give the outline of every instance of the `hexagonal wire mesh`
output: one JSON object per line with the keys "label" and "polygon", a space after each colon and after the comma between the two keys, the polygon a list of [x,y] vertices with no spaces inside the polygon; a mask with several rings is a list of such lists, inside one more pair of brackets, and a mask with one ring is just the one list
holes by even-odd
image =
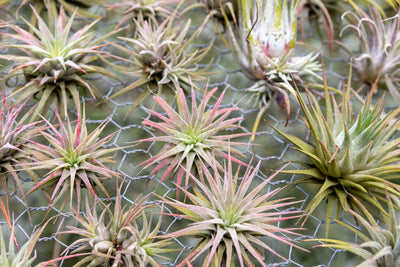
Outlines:
{"label": "hexagonal wire mesh", "polygon": [[[105,130],[109,133],[118,131],[109,147],[121,147],[116,156],[116,162],[112,169],[121,173],[124,178],[122,197],[126,204],[133,204],[135,199],[141,194],[155,193],[149,196],[146,203],[155,203],[160,206],[160,196],[175,198],[176,188],[172,181],[165,180],[161,184],[159,175],[149,177],[149,171],[137,167],[142,161],[156,154],[160,145],[153,143],[137,143],[136,141],[145,137],[154,136],[153,132],[144,127],[141,123],[145,117],[151,116],[146,108],[152,108],[154,103],[151,99],[144,102],[131,114],[125,119],[126,112],[134,102],[138,92],[133,92],[111,100],[100,106],[91,98],[82,98],[87,110],[87,125],[91,130],[105,120],[109,121]],[[211,68],[217,72],[209,77],[208,88],[218,87],[220,92],[227,90],[222,105],[227,108],[237,104],[242,109],[237,113],[243,118],[241,125],[249,133],[258,111],[248,100],[250,94],[245,90],[254,83],[243,75],[229,50],[221,41],[209,22],[196,42],[198,48],[206,47],[212,39],[216,39],[209,56],[213,59]],[[265,123],[260,124],[254,147],[248,137],[241,138],[247,145],[240,148],[249,161],[253,158],[252,164],[261,161],[261,172],[256,175],[254,184],[260,183],[285,161],[297,159],[303,156],[291,148],[290,144]],[[313,248],[309,253],[290,246],[277,244],[266,237],[264,240],[275,250],[287,258],[288,263],[265,250],[265,263],[269,266],[353,266],[358,260],[348,253],[341,250],[325,248]],[[3,199],[8,194],[13,218],[17,227],[16,234],[21,245],[28,239],[34,227],[41,224],[47,209],[46,198],[38,191],[28,196],[29,214],[24,207],[24,199],[10,187],[8,192],[3,188],[0,195]],[[60,255],[76,237],[68,235],[60,235],[67,225],[77,225],[70,213],[53,208],[48,218],[54,215],[53,223],[49,224],[37,243],[37,260],[46,260]],[[312,43],[317,49],[325,52],[323,57],[326,71],[330,85],[339,88],[347,76],[349,57],[343,50],[329,52],[326,43],[322,42],[309,31],[311,35],[304,38],[305,43]],[[301,110],[295,102],[291,101],[292,109],[288,126],[283,128],[286,118],[285,112],[275,102],[263,117],[277,128],[293,133],[305,140],[309,140],[310,135],[301,119]],[[304,240],[311,238],[323,238],[325,231],[324,211],[321,209],[314,213],[305,224],[300,237],[290,236],[301,246],[309,249],[313,245]],[[181,238],[173,240],[178,251],[169,255],[169,260],[160,260],[164,266],[175,266],[185,258],[196,243],[196,239]],[[126,79],[123,83],[103,76],[94,76],[93,81],[107,97],[116,92],[133,80]],[[302,209],[313,195],[313,189],[306,186],[295,186],[281,192],[279,197],[290,197],[305,201],[292,209]],[[188,223],[178,217],[170,216],[163,216],[162,233],[167,233],[177,230]],[[270,183],[265,192],[289,184],[297,178],[293,175],[285,175],[281,174]],[[335,237],[357,242],[357,236],[332,222],[331,230]],[[101,21],[97,26],[97,34],[101,35],[114,26],[115,22],[108,23]],[[115,181],[105,181],[106,187],[110,189],[110,195],[115,202],[116,189]],[[20,176],[25,191],[33,186],[32,178]],[[283,226],[300,227],[296,220],[281,222]],[[341,214],[339,219],[354,225],[354,219]],[[297,45],[297,54],[309,50],[309,46]],[[201,10],[195,10],[193,13],[199,22],[204,15]],[[72,266],[73,260],[60,261],[59,266]],[[105,15],[106,9],[97,7],[93,12]],[[3,232],[7,228],[5,219],[0,217]],[[7,63],[1,73],[6,74],[10,67]],[[173,214],[169,207],[164,207],[163,212]],[[201,101],[202,93],[196,92],[197,100]],[[3,16],[12,20],[12,16],[4,12]],[[14,80],[13,86],[24,81]],[[76,114],[76,110],[70,110],[70,114]],[[8,11],[16,9],[14,5]],[[206,84],[202,84],[201,88],[206,88]],[[105,203],[110,201],[105,197]],[[146,90],[144,87],[137,90]],[[6,49],[1,53],[7,53]]]}

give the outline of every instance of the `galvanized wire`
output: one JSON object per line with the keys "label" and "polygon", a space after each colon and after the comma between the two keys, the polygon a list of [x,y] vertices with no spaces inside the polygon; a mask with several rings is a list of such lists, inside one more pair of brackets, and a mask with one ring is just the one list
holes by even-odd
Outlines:
{"label": "galvanized wire", "polygon": [[[174,196],[177,190],[172,182],[167,180],[161,183],[159,175],[149,177],[149,171],[143,170],[137,165],[158,153],[159,145],[152,143],[131,145],[135,142],[145,137],[155,136],[153,132],[145,128],[141,123],[144,118],[150,115],[147,109],[153,106],[152,100],[145,101],[124,121],[126,112],[135,100],[134,93],[110,100],[105,104],[100,106],[92,98],[81,98],[87,109],[87,128],[94,128],[104,120],[108,121],[107,132],[118,131],[109,146],[121,148],[116,156],[116,162],[111,168],[121,173],[124,178],[124,186],[121,197],[126,204],[133,204],[138,195],[152,193],[163,197]],[[200,48],[207,47],[212,38],[216,39],[211,52],[213,58],[212,69],[219,73],[208,78],[208,88],[218,87],[220,92],[226,90],[223,106],[230,107],[237,104],[241,108],[240,115],[244,118],[240,125],[249,133],[259,110],[248,103],[249,93],[245,91],[254,83],[245,77],[229,51],[219,39],[219,35],[214,33],[212,24],[208,23],[206,27],[207,34],[203,35],[196,46]],[[300,237],[291,236],[300,246],[310,249],[308,253],[287,245],[283,246],[265,238],[267,243],[288,259],[288,263],[265,251],[265,263],[270,266],[351,266],[358,260],[348,253],[338,249],[320,248],[310,248],[315,244],[304,240],[324,237],[326,224],[324,211],[322,207],[312,215],[304,226]],[[244,137],[241,141],[249,145],[239,148],[246,156],[247,163],[253,158],[252,164],[262,161],[261,172],[256,176],[254,184],[260,183],[285,161],[304,157],[290,147],[288,142],[265,123],[261,123],[255,140],[256,146],[252,145],[250,137]],[[17,229],[16,234],[21,245],[27,241],[34,228],[42,224],[42,219],[48,208],[46,199],[40,191],[27,196],[29,214],[26,209],[24,201],[19,194],[14,192],[11,184],[7,193],[3,187],[0,196],[3,200],[8,193],[12,215]],[[76,237],[59,234],[66,230],[66,225],[73,225],[77,224],[70,212],[53,208],[48,217],[54,216],[53,223],[49,224],[37,243],[37,262],[59,256]],[[306,141],[310,141],[310,134],[301,118],[301,109],[292,99],[290,119],[287,127],[283,128],[286,118],[285,111],[274,103],[263,118],[275,126],[288,132],[295,132]],[[349,58],[344,52],[341,57],[331,58],[327,50],[328,44],[321,42],[320,51],[325,51],[324,56],[325,69],[331,85],[340,89],[343,79],[346,79],[347,72],[335,73],[341,67],[347,69]],[[170,255],[170,260],[161,260],[163,266],[176,266],[187,256],[196,243],[189,238],[174,239],[175,245],[179,251]],[[315,192],[306,186],[299,185],[280,193],[280,197],[290,196],[297,200],[305,201],[292,209],[303,209]],[[125,86],[121,82],[102,76],[94,76],[93,81],[100,85],[105,97],[109,97]],[[171,233],[188,223],[179,217],[164,216],[161,234]],[[332,222],[331,230],[334,237],[357,242],[357,236]],[[267,190],[287,185],[300,178],[293,175],[280,175],[272,181]],[[28,176],[21,173],[21,180],[26,191],[33,187],[34,181]],[[151,195],[146,203],[156,203],[161,207],[160,197]],[[281,222],[282,226],[300,227],[300,223],[293,220],[289,222]],[[7,232],[8,227],[4,218],[0,215],[0,225],[3,232]],[[105,182],[111,192],[115,193],[115,180]],[[354,225],[352,218],[342,214],[340,219]],[[72,266],[73,260],[60,261],[59,266]],[[165,205],[162,212],[172,214],[175,212]],[[100,21],[98,26],[99,34],[106,25]],[[4,76],[10,68],[7,64],[1,71]],[[202,93],[197,91],[197,100],[201,101]],[[76,110],[71,110],[71,115],[76,117]],[[5,88],[6,92],[10,93],[10,88]],[[62,255],[69,255],[68,250]],[[16,83],[24,82],[18,79]],[[204,89],[207,84],[201,84]],[[313,38],[312,34],[306,38]],[[291,167],[298,167],[295,163]],[[105,198],[106,203],[111,201]],[[112,200],[116,200],[114,194]]]}

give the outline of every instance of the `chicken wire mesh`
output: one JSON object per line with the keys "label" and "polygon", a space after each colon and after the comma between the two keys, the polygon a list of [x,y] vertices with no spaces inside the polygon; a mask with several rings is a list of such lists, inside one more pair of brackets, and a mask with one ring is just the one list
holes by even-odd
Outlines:
{"label": "chicken wire mesh", "polygon": [[[100,104],[90,97],[82,98],[81,102],[86,104],[87,116],[86,125],[92,130],[105,120],[107,121],[106,133],[117,132],[108,147],[122,148],[116,153],[115,163],[111,168],[123,175],[123,186],[121,197],[126,204],[134,204],[134,200],[141,194],[145,195],[150,194],[145,204],[157,204],[158,209],[153,209],[156,217],[160,212],[161,205],[160,196],[176,198],[176,186],[169,180],[161,181],[159,173],[150,177],[150,171],[137,167],[140,163],[156,154],[161,147],[154,142],[136,143],[142,138],[155,136],[153,132],[142,125],[143,119],[151,115],[148,110],[154,107],[154,101],[148,98],[125,119],[127,112],[140,91],[147,88],[139,88],[138,90]],[[212,23],[208,22],[201,35],[193,45],[201,49],[207,47],[213,39],[212,48],[208,57],[212,59],[211,69],[216,73],[209,76],[207,83],[201,84],[201,88],[219,88],[219,92],[225,91],[225,96],[222,103],[223,107],[231,107],[237,104],[241,110],[236,112],[244,119],[240,123],[245,132],[250,132],[259,109],[253,105],[246,90],[254,83],[245,77],[230,52],[213,29]],[[311,250],[305,252],[291,246],[274,242],[267,238],[262,239],[289,261],[285,261],[265,250],[265,263],[270,266],[355,266],[358,259],[349,253],[339,249],[323,248],[310,248],[317,243],[308,242],[307,239],[324,238],[326,225],[324,212],[322,206],[311,216],[300,232],[301,236],[290,236],[300,246]],[[260,171],[255,178],[254,185],[261,183],[284,162],[298,160],[304,156],[292,149],[290,143],[262,121],[253,145],[250,136],[240,138],[247,145],[240,147],[248,162],[253,159],[252,164],[262,161]],[[10,184],[8,190],[2,189],[0,195],[4,200],[7,193],[19,243],[23,244],[28,240],[36,226],[41,225],[48,208],[48,200],[39,190],[27,196],[26,201],[29,205],[28,212],[25,207],[25,202]],[[37,262],[57,257],[62,253],[67,256],[74,248],[64,251],[77,237],[60,233],[66,230],[66,225],[78,225],[71,213],[54,207],[46,218],[54,217],[37,242],[36,248]],[[312,49],[323,52],[323,59],[328,80],[330,85],[340,89],[347,80],[349,55],[341,48],[329,52],[329,43],[320,41],[313,31],[307,31],[309,35],[297,38],[304,43],[297,45],[296,52],[301,54]],[[285,128],[286,112],[274,102],[264,115],[264,119],[276,127],[282,129],[308,141],[311,135],[301,118],[301,110],[296,102],[291,99],[291,111],[288,124]],[[167,259],[160,260],[163,266],[177,266],[190,252],[198,240],[194,238],[179,238],[173,240],[177,251],[170,254]],[[135,80],[130,77],[124,77],[122,82],[103,76],[95,75],[91,79],[99,88],[106,98]],[[278,197],[292,197],[297,200],[305,200],[290,210],[304,208],[315,192],[311,186],[296,185],[281,192]],[[164,234],[172,232],[188,224],[184,219],[173,216],[164,215],[160,233]],[[357,242],[358,236],[332,221],[330,233],[336,238]],[[289,184],[298,178],[294,175],[280,174],[265,188],[266,192]],[[106,22],[109,20],[98,23],[96,31],[100,36],[115,26],[117,22]],[[195,9],[193,13],[193,32],[205,16],[201,9]],[[21,77],[17,77],[1,87],[9,94],[13,87],[24,82]],[[104,181],[112,201],[115,201],[116,191],[115,181]],[[20,174],[24,190],[30,190],[34,182],[29,176]],[[339,219],[358,228],[351,216],[341,213]],[[10,20],[14,17],[9,14],[19,3],[15,3],[1,14]],[[287,227],[299,227],[300,223],[294,220],[278,223]],[[73,258],[59,262],[58,266],[72,266],[77,260]],[[0,215],[0,223],[3,232],[7,232],[7,223],[4,217]],[[105,8],[96,7],[93,12],[99,14],[108,14]],[[3,61],[2,74],[6,75],[11,66]],[[163,213],[175,213],[169,207],[163,206]],[[198,103],[202,98],[202,92],[195,92]],[[76,116],[77,111],[70,108],[69,113]],[[108,198],[102,198],[105,203],[111,202]],[[49,120],[54,119],[54,111]],[[6,48],[2,53],[9,53]]]}

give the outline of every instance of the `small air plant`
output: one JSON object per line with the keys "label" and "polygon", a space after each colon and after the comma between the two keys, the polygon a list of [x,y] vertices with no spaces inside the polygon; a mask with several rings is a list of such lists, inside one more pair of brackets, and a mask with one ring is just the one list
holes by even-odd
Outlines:
{"label": "small air plant", "polygon": [[376,7],[369,7],[369,16],[365,13],[358,15],[352,12],[347,12],[342,16],[354,22],[347,25],[343,28],[342,33],[348,29],[352,30],[360,40],[361,54],[354,59],[353,67],[361,82],[372,84],[378,82],[379,87],[387,89],[396,100],[400,103],[400,94],[399,90],[400,82],[400,74],[398,68],[400,57],[400,37],[399,33],[400,17],[399,13],[392,18],[384,19]]}
{"label": "small air plant", "polygon": [[[341,24],[340,16],[347,11],[351,9],[358,13],[363,13],[362,8],[368,6],[378,10],[383,16],[385,6],[380,2],[373,0],[353,0],[349,1],[339,0],[301,0],[299,9],[301,12],[299,13],[302,35],[305,36],[304,27],[305,20],[310,20],[314,22],[316,26],[315,28],[318,33],[320,29],[321,24],[329,41],[332,49],[334,44],[337,26]],[[399,1],[397,0],[386,0],[385,3],[393,8],[397,8]]]}
{"label": "small air plant", "polygon": [[[67,116],[67,123],[64,125],[57,111],[56,116],[59,122],[59,131],[52,123],[45,119],[43,120],[47,123],[49,131],[40,131],[42,136],[49,142],[50,146],[31,141],[29,146],[32,154],[33,162],[29,164],[25,164],[24,168],[31,173],[36,184],[28,193],[28,194],[41,189],[46,190],[50,190],[50,206],[54,205],[63,197],[66,192],[70,191],[69,195],[71,207],[72,207],[72,201],[76,199],[79,210],[81,197],[81,187],[87,188],[90,193],[97,198],[98,196],[96,187],[109,197],[107,191],[102,184],[102,180],[114,177],[118,177],[118,173],[109,169],[105,164],[114,163],[110,154],[118,150],[120,148],[103,148],[104,145],[109,143],[115,132],[105,137],[100,139],[100,136],[106,126],[106,120],[89,134],[86,126],[85,113],[85,109],[81,114],[80,107],[78,110],[78,117],[75,127]],[[44,170],[49,171],[44,175],[40,175],[39,170]],[[43,177],[40,181],[36,176]]]}
{"label": "small air plant", "polygon": [[393,200],[400,196],[400,186],[389,181],[400,178],[400,151],[399,147],[400,139],[391,137],[400,126],[400,121],[394,118],[400,114],[400,108],[390,112],[386,116],[383,112],[385,102],[382,97],[373,107],[371,103],[372,93],[370,93],[357,116],[353,115],[350,99],[351,84],[351,72],[350,70],[348,86],[343,88],[342,102],[338,105],[333,96],[329,95],[327,86],[325,81],[325,113],[321,108],[316,98],[306,91],[307,98],[310,106],[309,108],[300,93],[297,98],[305,117],[305,122],[311,133],[313,144],[309,144],[293,135],[274,129],[294,145],[296,149],[308,157],[310,161],[301,163],[306,168],[285,171],[308,176],[293,184],[305,183],[318,186],[317,191],[305,209],[309,216],[326,198],[327,202],[326,215],[327,224],[326,235],[329,230],[329,223],[334,206],[337,201],[337,216],[342,209],[346,212],[352,210],[356,212],[360,209],[359,203],[367,207],[361,211],[369,211],[365,215],[374,214],[378,211],[385,213],[380,207],[386,202],[386,191]]}
{"label": "small air plant", "polygon": [[[24,44],[1,44],[0,47],[17,48],[27,56],[12,54],[2,55],[1,58],[16,62],[16,67],[11,70],[6,79],[22,73],[27,81],[13,90],[12,96],[18,94],[17,101],[21,102],[30,97],[39,99],[35,114],[42,114],[48,110],[53,101],[57,99],[57,107],[62,107],[63,115],[67,116],[67,108],[69,97],[73,99],[75,106],[79,105],[80,90],[87,92],[95,99],[103,99],[102,95],[93,83],[87,79],[87,74],[96,73],[115,78],[117,77],[102,67],[91,64],[102,53],[99,49],[104,45],[99,45],[102,40],[115,33],[114,31],[94,40],[92,33],[87,32],[97,23],[98,19],[73,34],[71,28],[76,13],[75,11],[68,21],[63,8],[61,7],[59,13],[49,11],[52,15],[47,25],[33,7],[32,11],[38,21],[38,28],[22,18],[33,32],[31,34],[15,24],[4,24],[16,32],[16,34],[0,33]],[[30,120],[36,119],[36,115]]]}
{"label": "small air plant", "polygon": [[[25,106],[26,102],[20,105],[19,106],[16,102],[11,108],[7,102],[5,94],[3,94],[3,98],[2,105],[0,109],[0,188],[7,182],[10,175],[13,179],[16,190],[17,186],[24,199],[25,199],[21,182],[17,174],[18,169],[16,165],[25,163],[29,161],[29,149],[24,145],[38,134],[38,124],[41,122],[26,123],[27,119],[31,116],[33,109],[30,110],[23,115],[22,116],[22,111]],[[3,202],[0,198],[0,204]]]}
{"label": "small air plant", "polygon": [[147,96],[156,91],[160,94],[166,95],[165,89],[167,88],[175,96],[176,90],[181,87],[186,88],[193,85],[192,81],[197,81],[206,78],[211,73],[207,72],[208,66],[204,67],[196,66],[208,53],[212,46],[212,41],[205,49],[188,49],[195,38],[196,34],[192,34],[190,38],[186,39],[190,26],[190,20],[186,22],[184,26],[176,24],[175,13],[160,24],[155,19],[144,21],[143,16],[135,20],[137,35],[133,38],[118,37],[132,47],[130,48],[116,44],[112,44],[123,52],[127,54],[127,58],[120,58],[127,63],[130,67],[118,66],[114,67],[139,79],[113,95],[110,98],[116,97],[133,90],[137,90],[141,86],[146,86],[128,112],[128,114],[134,110]]}
{"label": "small air plant", "polygon": [[371,216],[364,218],[352,210],[350,212],[360,223],[366,229],[362,231],[354,227],[337,220],[335,221],[355,233],[361,241],[360,244],[333,239],[322,239],[308,240],[313,241],[323,242],[323,244],[314,247],[327,247],[337,249],[342,249],[350,252],[362,258],[364,260],[356,267],[387,267],[391,266],[395,267],[400,265],[400,224],[398,211],[394,207],[391,198],[388,196],[388,216],[383,217],[385,227],[381,227],[376,220],[376,219]]}
{"label": "small air plant", "polygon": [[[29,4],[33,6],[37,12],[37,13],[41,14],[50,13],[49,10],[56,10],[63,6],[66,11],[72,14],[72,13],[76,12],[77,15],[84,18],[98,18],[99,16],[88,12],[84,10],[96,5],[101,5],[105,4],[105,0],[23,0],[19,5],[17,11],[17,15],[22,7],[29,3]],[[31,24],[35,24],[36,18],[32,16]]]}
{"label": "small air plant", "polygon": [[199,27],[199,28],[203,27],[211,18],[213,22],[217,20],[218,24],[214,23],[214,27],[218,27],[219,24],[224,26],[224,15],[232,22],[236,24],[237,20],[238,6],[237,1],[227,0],[200,0],[197,4],[193,4],[188,7],[189,10],[193,9],[198,8],[204,9],[207,15],[204,17],[203,21]]}
{"label": "small air plant", "polygon": [[178,0],[125,0],[106,5],[109,9],[114,10],[120,10],[123,12],[123,16],[118,24],[115,28],[118,28],[127,23],[131,29],[127,33],[131,32],[134,27],[136,23],[132,23],[132,20],[137,20],[141,15],[144,20],[154,20],[161,21],[166,19],[174,13],[174,9],[171,9],[171,4],[178,3]]}
{"label": "small air plant", "polygon": [[[205,253],[206,255],[201,266],[235,266],[235,257],[239,262],[241,266],[267,266],[264,262],[264,253],[260,250],[266,250],[286,261],[287,259],[275,251],[271,244],[264,243],[259,237],[267,237],[276,242],[287,244],[302,250],[306,250],[294,244],[286,235],[299,235],[293,231],[300,229],[296,228],[285,229],[274,224],[299,217],[300,210],[282,210],[282,208],[290,207],[302,201],[286,201],[292,198],[282,198],[272,199],[284,188],[278,188],[263,194],[270,181],[280,172],[275,173],[253,189],[249,189],[259,169],[260,163],[254,168],[248,167],[243,177],[239,179],[239,167],[235,174],[232,173],[232,161],[228,159],[228,166],[224,168],[222,178],[218,170],[214,167],[214,174],[203,164],[203,171],[209,183],[209,187],[197,178],[191,177],[197,186],[193,188],[194,193],[190,193],[187,189],[181,188],[191,203],[185,203],[175,199],[163,200],[165,204],[175,208],[181,213],[172,215],[192,221],[186,228],[161,236],[175,238],[183,236],[195,237],[200,239],[193,251],[179,266],[183,265],[187,262],[192,262]],[[277,233],[284,233],[284,237]],[[258,263],[255,265],[252,258]]]}
{"label": "small air plant", "polygon": [[303,79],[312,78],[320,79],[316,72],[320,71],[320,64],[315,61],[319,54],[310,54],[300,57],[294,56],[294,51],[296,39],[296,30],[297,12],[299,5],[299,0],[291,1],[289,5],[287,0],[272,0],[262,1],[258,0],[246,1],[239,1],[238,23],[238,31],[234,33],[234,28],[226,15],[225,19],[228,37],[225,41],[237,60],[244,74],[250,79],[257,83],[247,90],[256,98],[255,103],[259,105],[260,111],[254,125],[253,132],[255,132],[263,114],[270,105],[273,100],[277,100],[281,107],[286,107],[288,118],[290,111],[289,94],[295,95],[294,83],[303,88]]}
{"label": "small air plant", "polygon": [[217,166],[221,171],[223,167],[218,160],[222,158],[229,158],[237,163],[245,164],[226,152],[230,151],[236,155],[244,157],[241,152],[232,147],[243,143],[232,142],[231,139],[247,135],[249,133],[225,134],[220,134],[220,131],[227,129],[241,129],[236,123],[242,120],[241,116],[228,119],[228,116],[239,108],[235,107],[225,108],[220,108],[224,93],[221,94],[216,103],[212,109],[206,110],[207,105],[216,92],[217,88],[205,93],[203,99],[198,107],[196,103],[196,97],[192,87],[192,104],[190,110],[182,89],[179,89],[177,96],[178,111],[176,111],[159,96],[154,96],[155,101],[163,108],[167,115],[167,117],[155,111],[149,110],[150,113],[162,121],[158,122],[147,119],[142,123],[146,126],[161,130],[164,135],[143,139],[137,142],[143,142],[152,141],[165,143],[164,147],[154,156],[139,165],[147,168],[155,164],[159,164],[152,170],[151,175],[153,175],[162,169],[167,166],[167,170],[162,174],[161,183],[167,176],[171,177],[178,172],[177,180],[177,184],[180,185],[186,172],[186,181],[185,186],[188,186],[190,176],[190,172],[202,176],[201,160],[210,166]]}
{"label": "small air plant", "polygon": [[[47,221],[44,225],[35,231],[33,233],[27,242],[20,248],[19,247],[15,235],[15,225],[14,223],[10,229],[10,236],[8,250],[4,241],[2,228],[0,230],[0,267],[21,267],[32,266],[33,261],[36,259],[36,251],[34,251],[35,246],[40,236],[44,230],[47,224]],[[39,264],[34,266],[43,266]]]}
{"label": "small air plant", "polygon": [[[144,205],[145,198],[138,197],[134,203],[128,208],[126,206],[122,207],[120,192],[118,192],[113,212],[110,208],[110,205],[104,207],[99,217],[97,214],[96,202],[91,206],[86,202],[86,212],[82,215],[75,211],[74,217],[83,227],[66,226],[70,229],[61,234],[76,234],[82,237],[75,241],[66,249],[64,253],[69,252],[74,246],[81,245],[71,251],[72,255],[79,252],[90,251],[86,253],[82,253],[85,257],[72,267],[87,266],[107,266],[120,267],[125,266],[130,267],[139,266],[144,267],[150,265],[154,267],[161,266],[156,258],[166,258],[162,255],[174,250],[167,247],[170,245],[169,239],[164,239],[158,242],[156,239],[161,223],[161,217],[156,226],[151,230],[152,219],[147,220],[146,210],[155,206],[153,205]],[[106,220],[107,215],[109,220]]]}

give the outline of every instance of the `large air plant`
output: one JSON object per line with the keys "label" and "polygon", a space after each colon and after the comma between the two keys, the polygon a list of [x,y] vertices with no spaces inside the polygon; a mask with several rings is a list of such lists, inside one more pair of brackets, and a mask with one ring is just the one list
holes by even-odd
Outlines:
{"label": "large air plant", "polygon": [[319,78],[316,72],[320,71],[320,64],[316,62],[317,54],[309,54],[305,56],[294,56],[294,51],[296,39],[297,15],[299,0],[289,2],[286,0],[268,0],[264,1],[256,0],[240,0],[238,6],[238,27],[234,27],[225,13],[227,39],[224,39],[230,49],[238,62],[243,73],[250,79],[256,82],[249,90],[255,99],[260,111],[253,130],[255,131],[261,118],[261,116],[270,105],[273,100],[277,100],[282,107],[286,107],[288,117],[290,111],[289,94],[295,95],[294,82],[303,88],[303,79],[312,78]]}
{"label": "large air plant", "polygon": [[33,34],[14,24],[4,24],[3,27],[9,27],[16,32],[15,34],[3,32],[1,34],[21,43],[6,44],[2,43],[0,47],[16,48],[25,54],[25,56],[10,53],[5,55],[1,55],[1,58],[15,62],[15,67],[8,73],[7,80],[14,76],[22,73],[27,81],[13,90],[13,95],[18,95],[16,99],[20,102],[30,97],[39,99],[35,114],[44,114],[55,100],[66,116],[69,98],[73,99],[75,106],[79,106],[80,96],[80,90],[86,92],[96,99],[103,99],[102,94],[88,78],[87,74],[96,73],[116,78],[111,72],[102,67],[97,66],[91,63],[100,55],[101,41],[116,32],[111,32],[95,40],[89,30],[96,24],[97,20],[85,26],[75,33],[71,29],[76,12],[74,12],[68,21],[62,6],[59,12],[50,10],[52,15],[47,24],[32,7],[33,13],[38,21],[38,28],[22,18]]}
{"label": "large air plant", "polygon": [[[79,107],[78,112],[78,119],[74,125],[67,116],[67,122],[65,125],[57,112],[56,114],[59,124],[59,129],[45,118],[49,131],[41,130],[41,135],[47,140],[50,146],[31,141],[29,146],[33,157],[33,162],[22,166],[31,173],[36,183],[28,194],[41,189],[50,191],[50,206],[52,206],[61,199],[69,190],[70,205],[75,199],[79,210],[81,198],[81,188],[86,188],[93,196],[98,197],[97,189],[99,189],[109,198],[106,188],[102,185],[102,180],[114,177],[118,177],[118,173],[108,168],[105,164],[114,163],[112,153],[121,148],[104,148],[103,146],[109,143],[115,132],[105,137],[99,138],[107,125],[106,120],[90,133],[87,129],[84,109],[81,116]],[[38,173],[39,170],[45,171],[45,174]]]}
{"label": "large air plant", "polygon": [[237,123],[243,119],[240,117],[229,118],[232,112],[237,111],[238,107],[220,108],[224,93],[222,93],[212,109],[207,109],[207,105],[217,91],[217,87],[209,92],[206,91],[200,105],[197,105],[194,91],[192,88],[192,103],[190,109],[182,89],[179,90],[177,96],[178,110],[176,111],[159,96],[154,96],[155,101],[162,107],[166,114],[165,116],[153,110],[149,110],[150,113],[162,121],[159,122],[148,119],[143,122],[144,125],[155,129],[161,130],[164,134],[140,140],[139,142],[155,141],[164,143],[164,147],[154,156],[139,165],[147,168],[151,166],[157,164],[151,173],[151,175],[161,171],[162,168],[167,167],[167,171],[163,171],[162,182],[167,176],[172,177],[173,174],[178,173],[177,180],[177,184],[180,185],[186,172],[186,187],[190,177],[190,172],[201,175],[203,170],[201,166],[201,160],[210,166],[217,166],[221,171],[223,168],[219,160],[225,158],[229,158],[238,163],[245,164],[226,152],[230,151],[234,155],[245,156],[233,146],[243,144],[237,143],[231,140],[237,137],[248,135],[248,133],[224,134],[222,131],[226,129],[238,129],[241,127]]}
{"label": "large air plant", "polygon": [[113,98],[121,95],[133,90],[137,90],[141,86],[144,88],[128,112],[128,114],[134,109],[148,96],[153,92],[165,95],[170,91],[175,96],[177,88],[189,88],[193,85],[192,81],[204,80],[211,73],[207,72],[208,66],[204,67],[196,66],[208,53],[212,46],[212,41],[205,49],[189,49],[191,44],[195,40],[196,34],[192,34],[189,38],[190,20],[186,21],[184,25],[176,25],[175,13],[161,23],[153,19],[144,21],[143,16],[134,21],[137,33],[134,38],[128,38],[120,37],[120,39],[126,42],[126,47],[118,44],[113,45],[127,55],[125,58],[119,58],[127,63],[129,67],[119,66],[115,66],[118,70],[131,75],[138,79],[110,97]]}
{"label": "large air plant", "polygon": [[[400,178],[400,159],[399,138],[391,138],[400,126],[400,121],[396,118],[400,113],[400,108],[392,111],[385,115],[383,111],[385,104],[382,97],[374,106],[371,102],[372,94],[369,94],[358,115],[354,117],[350,100],[351,82],[351,77],[346,89],[344,87],[341,103],[337,104],[333,95],[330,95],[325,82],[325,111],[321,108],[319,103],[313,95],[306,91],[309,107],[299,93],[297,98],[304,115],[304,119],[313,139],[313,143],[308,143],[295,136],[276,129],[284,137],[294,145],[297,150],[307,156],[309,160],[302,163],[305,169],[288,170],[287,172],[307,176],[294,183],[306,183],[319,187],[305,209],[309,216],[312,212],[327,199],[326,219],[329,223],[335,203],[337,203],[337,215],[342,210],[347,211],[351,210],[358,212],[361,204],[366,207],[362,212],[369,211],[365,215],[381,213],[388,214],[381,208],[386,202],[386,191],[392,199],[397,199],[400,195],[400,187],[391,181]],[[396,201],[396,209],[400,203]],[[329,228],[328,222],[327,233]]]}
{"label": "large air plant", "polygon": [[360,41],[360,53],[355,59],[353,65],[355,71],[361,81],[368,84],[373,84],[377,81],[380,88],[386,88],[397,101],[400,102],[400,94],[399,90],[400,82],[400,71],[398,70],[400,58],[400,36],[399,32],[400,18],[399,12],[396,16],[386,19],[383,18],[376,7],[370,7],[368,16],[365,12],[360,15],[351,12],[346,12],[343,17],[348,18],[351,23],[347,25],[343,28],[342,33],[348,29],[353,31]]}
{"label": "large air plant", "polygon": [[[156,239],[161,223],[161,217],[156,226],[152,228],[152,219],[147,220],[146,210],[155,206],[153,205],[144,205],[145,198],[139,198],[129,207],[126,206],[122,207],[121,200],[121,196],[119,190],[113,210],[108,206],[102,208],[100,216],[98,215],[96,201],[94,205],[86,204],[86,211],[83,215],[75,212],[74,217],[81,225],[80,227],[68,226],[69,230],[61,234],[75,234],[81,237],[72,243],[65,251],[66,252],[72,249],[72,255],[81,256],[82,254],[86,256],[72,267],[85,266],[94,266],[132,267],[137,266],[144,267],[150,265],[154,267],[161,266],[156,258],[165,258],[162,254],[167,253],[174,250],[167,247],[171,244],[168,239],[158,240]],[[81,254],[75,254],[79,252],[86,252]],[[60,257],[61,260],[66,257]]]}
{"label": "large air plant", "polygon": [[[259,169],[260,163],[256,168],[248,167],[243,177],[239,179],[239,170],[233,174],[231,159],[224,169],[221,176],[219,169],[213,168],[213,173],[203,164],[204,172],[209,182],[209,186],[192,176],[196,186],[193,193],[186,189],[181,188],[189,201],[183,202],[172,199],[163,201],[167,204],[177,209],[179,213],[173,216],[181,217],[191,222],[187,227],[165,235],[165,237],[173,237],[188,236],[200,239],[192,252],[179,266],[183,265],[188,262],[192,262],[204,254],[203,265],[194,266],[235,266],[235,261],[239,262],[241,266],[266,266],[264,257],[268,258],[261,250],[266,250],[282,259],[288,260],[274,250],[273,242],[283,243],[301,249],[287,235],[297,235],[294,231],[300,229],[296,228],[287,228],[278,227],[277,223],[299,217],[300,211],[284,209],[299,203],[299,201],[287,201],[292,198],[276,198],[276,195],[284,188],[278,188],[269,192],[265,189],[277,173],[271,176],[255,187],[251,187]],[[258,237],[268,237],[272,243],[266,243]]]}

